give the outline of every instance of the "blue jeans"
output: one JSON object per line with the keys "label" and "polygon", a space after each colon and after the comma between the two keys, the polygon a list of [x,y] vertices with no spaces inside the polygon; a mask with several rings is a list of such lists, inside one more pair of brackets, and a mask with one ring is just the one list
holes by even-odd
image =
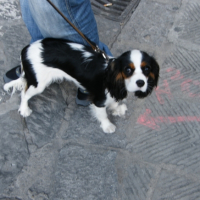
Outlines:
{"label": "blue jeans", "polygon": [[[88,45],[86,41],[68,24],[46,0],[20,0],[21,10],[23,19],[32,38],[31,43],[37,40],[42,39],[47,37],[58,38],[64,38],[80,44]],[[100,49],[104,50],[108,55],[112,56],[111,52],[106,45],[99,41],[97,26],[92,9],[91,8],[90,0],[51,0],[65,16],[84,34],[92,41],[98,45]]]}

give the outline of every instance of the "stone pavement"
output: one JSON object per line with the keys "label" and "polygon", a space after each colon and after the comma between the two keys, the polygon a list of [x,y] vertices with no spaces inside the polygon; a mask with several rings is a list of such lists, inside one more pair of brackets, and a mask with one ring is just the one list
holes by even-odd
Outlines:
{"label": "stone pavement", "polygon": [[[96,16],[101,40],[108,44],[112,52],[116,56],[127,50],[137,48],[148,52],[156,57],[161,67],[161,73],[158,89],[146,99],[140,100],[130,94],[127,100],[128,112],[124,118],[110,117],[117,127],[116,134],[104,134],[98,124],[90,115],[88,108],[79,107],[75,103],[76,88],[70,83],[53,84],[42,94],[32,99],[29,104],[33,111],[30,117],[23,119],[17,112],[20,99],[18,93],[11,97],[3,91],[3,78],[0,83],[0,200],[69,200],[73,199],[94,200],[193,200],[200,199],[200,79],[200,0],[141,0],[140,4],[126,23],[120,23],[107,20],[100,16]],[[18,0],[0,0],[0,76],[2,77],[6,71],[19,63],[20,50],[29,43],[30,37],[21,18]]]}

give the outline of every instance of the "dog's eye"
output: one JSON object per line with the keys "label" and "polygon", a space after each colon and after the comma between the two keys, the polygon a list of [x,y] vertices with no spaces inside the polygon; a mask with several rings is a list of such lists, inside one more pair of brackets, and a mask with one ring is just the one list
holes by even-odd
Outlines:
{"label": "dog's eye", "polygon": [[143,72],[145,75],[149,75],[151,69],[150,66],[146,66],[143,68]]}
{"label": "dog's eye", "polygon": [[125,70],[126,74],[129,75],[132,73],[132,69],[130,67],[126,67]]}

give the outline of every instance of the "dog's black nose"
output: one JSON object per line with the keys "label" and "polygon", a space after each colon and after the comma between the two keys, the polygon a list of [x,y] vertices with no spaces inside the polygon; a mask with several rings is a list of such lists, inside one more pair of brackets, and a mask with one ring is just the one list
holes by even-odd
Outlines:
{"label": "dog's black nose", "polygon": [[136,82],[137,86],[140,87],[144,86],[145,82],[143,80],[139,80],[137,81]]}

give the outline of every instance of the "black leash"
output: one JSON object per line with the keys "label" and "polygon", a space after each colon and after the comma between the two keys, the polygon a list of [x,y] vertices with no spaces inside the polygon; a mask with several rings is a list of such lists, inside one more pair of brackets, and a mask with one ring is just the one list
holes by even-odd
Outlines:
{"label": "black leash", "polygon": [[100,53],[101,53],[104,58],[105,58],[107,63],[109,62],[109,58],[107,54],[102,50],[98,47],[98,45],[94,43],[85,36],[76,26],[73,26],[75,25],[71,23],[63,14],[50,0],[47,0],[54,9],[62,16],[65,20],[66,21],[78,32],[83,39],[85,39],[85,40],[92,48],[95,52]]}

